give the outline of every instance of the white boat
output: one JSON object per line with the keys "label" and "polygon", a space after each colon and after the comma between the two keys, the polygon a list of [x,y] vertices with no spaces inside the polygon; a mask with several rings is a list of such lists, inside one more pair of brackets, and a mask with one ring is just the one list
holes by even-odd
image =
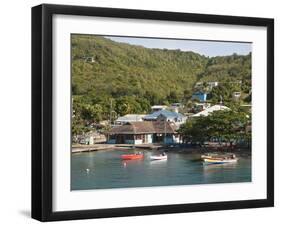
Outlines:
{"label": "white boat", "polygon": [[150,158],[152,160],[167,160],[167,155],[165,154],[161,154],[159,155],[151,155]]}

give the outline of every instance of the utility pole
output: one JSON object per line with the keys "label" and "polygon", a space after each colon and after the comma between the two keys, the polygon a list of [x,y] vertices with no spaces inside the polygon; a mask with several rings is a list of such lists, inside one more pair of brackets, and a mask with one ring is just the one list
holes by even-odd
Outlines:
{"label": "utility pole", "polygon": [[113,99],[110,99],[110,126],[115,125],[115,121],[112,125],[112,120],[116,119],[118,115],[117,115],[116,111],[113,110]]}
{"label": "utility pole", "polygon": [[166,143],[166,119],[164,119],[164,143]]}
{"label": "utility pole", "polygon": [[109,123],[111,127],[112,117],[111,118],[112,111],[112,99],[110,99],[110,121],[109,119],[110,122]]}
{"label": "utility pole", "polygon": [[222,106],[223,100],[222,95],[220,95],[220,106]]}

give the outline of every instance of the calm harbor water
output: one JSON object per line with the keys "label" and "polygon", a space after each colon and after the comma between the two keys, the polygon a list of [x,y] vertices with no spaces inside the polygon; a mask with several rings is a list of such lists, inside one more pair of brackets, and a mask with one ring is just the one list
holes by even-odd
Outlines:
{"label": "calm harbor water", "polygon": [[104,151],[90,152],[72,154],[71,163],[71,190],[98,189],[116,188],[139,187],[163,186],[221,183],[246,182],[251,182],[251,157],[243,156],[238,155],[239,159],[238,163],[215,165],[205,165],[200,161],[196,160],[201,155],[188,153],[172,152],[168,152],[168,160],[151,161],[149,156],[156,152],[148,151],[144,151],[145,156],[143,160],[136,160],[124,161],[119,157],[123,154],[133,153],[135,150],[108,150]]}

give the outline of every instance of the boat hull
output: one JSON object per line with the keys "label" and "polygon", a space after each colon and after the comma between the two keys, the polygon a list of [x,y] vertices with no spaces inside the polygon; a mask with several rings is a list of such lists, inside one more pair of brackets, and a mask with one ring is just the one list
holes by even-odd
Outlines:
{"label": "boat hull", "polygon": [[239,160],[237,158],[233,159],[217,159],[205,158],[203,159],[204,163],[213,164],[220,164],[231,163],[235,163]]}
{"label": "boat hull", "polygon": [[150,159],[153,160],[167,160],[167,156],[150,156]]}

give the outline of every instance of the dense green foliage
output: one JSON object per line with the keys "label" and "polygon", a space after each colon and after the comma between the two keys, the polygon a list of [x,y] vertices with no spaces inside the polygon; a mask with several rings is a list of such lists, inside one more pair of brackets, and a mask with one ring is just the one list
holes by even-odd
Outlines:
{"label": "dense green foliage", "polygon": [[221,141],[231,143],[235,143],[241,141],[249,143],[251,138],[251,133],[248,128],[251,122],[251,118],[249,114],[242,111],[227,110],[223,111],[216,111],[209,115],[205,116],[195,117],[189,120],[184,124],[180,127],[179,132],[183,138],[184,142],[199,143],[203,144],[205,141],[209,141],[215,139]]}
{"label": "dense green foliage", "polygon": [[115,117],[130,113],[149,113],[151,105],[158,104],[168,104],[176,102],[188,103],[192,94],[194,86],[198,81],[223,81],[223,82],[240,80],[244,82],[236,88],[237,84],[229,84],[224,90],[227,92],[221,93],[222,89],[215,89],[210,95],[215,103],[222,94],[225,100],[231,96],[231,90],[249,92],[251,84],[251,55],[243,56],[234,55],[225,57],[216,57],[210,58],[193,52],[187,51],[160,49],[150,49],[138,46],[115,42],[109,39],[100,36],[84,35],[72,35],[71,39],[72,61],[72,83],[73,107],[75,118],[73,121],[73,131],[80,132],[81,124],[97,123],[102,120],[108,120],[110,115]]}
{"label": "dense green foliage", "polygon": [[251,76],[251,54],[245,56],[234,54],[230,56],[221,56],[209,58],[209,59],[206,65],[204,72],[199,75],[200,79],[200,81],[212,81],[229,82],[233,82],[242,81],[243,85],[245,85],[241,88],[246,89],[246,86],[250,86]]}
{"label": "dense green foliage", "polygon": [[251,101],[250,97],[251,89],[251,54],[244,56],[240,56],[236,54],[230,55],[232,56],[216,57],[210,58],[203,73],[198,76],[200,77],[199,81],[204,83],[210,81],[219,81],[219,86],[213,88],[209,95],[209,99],[214,103],[218,103],[222,98],[224,104],[228,105],[232,104],[233,100],[233,96],[232,96],[234,92],[241,92],[241,101],[249,103]]}
{"label": "dense green foliage", "polygon": [[[202,73],[208,60],[207,58],[192,52],[184,52],[177,50],[148,49],[140,46],[134,46],[126,44],[118,43],[102,37],[73,35],[72,38],[72,54],[73,62],[72,66],[73,86],[73,91],[74,95],[90,95],[97,96],[102,95],[111,96],[114,98],[122,96],[132,96],[145,97],[152,104],[157,104],[162,103],[167,100],[173,101],[181,98],[185,90],[190,90],[198,79],[197,75]],[[95,62],[85,62],[84,57],[94,57]]]}

